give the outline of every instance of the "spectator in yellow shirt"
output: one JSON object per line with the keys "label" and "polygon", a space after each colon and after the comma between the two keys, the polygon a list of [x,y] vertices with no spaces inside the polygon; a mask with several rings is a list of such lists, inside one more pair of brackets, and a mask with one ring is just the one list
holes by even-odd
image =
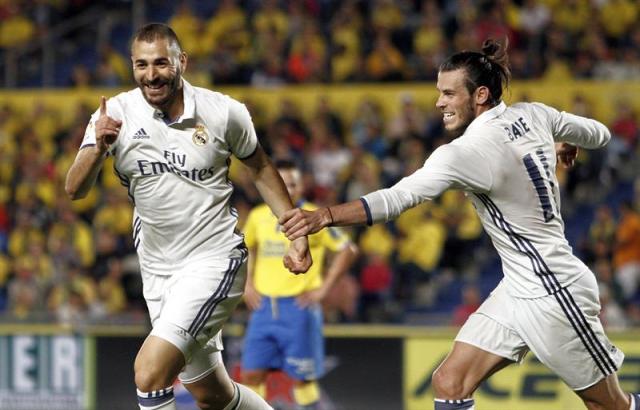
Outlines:
{"label": "spectator in yellow shirt", "polygon": [[[277,219],[266,205],[259,205],[250,212],[245,229],[245,241],[249,250],[248,276],[244,295],[246,304],[253,312],[247,328],[242,362],[244,383],[266,398],[266,378],[269,369],[283,369],[294,381],[294,398],[299,407],[308,410],[316,409],[320,396],[317,380],[322,376],[324,353],[322,330],[322,312],[320,304],[340,276],[349,269],[357,254],[357,248],[341,230],[334,228],[309,236],[309,245],[314,263],[306,274],[295,276],[288,272],[281,263],[289,242],[279,228]],[[303,187],[301,172],[290,161],[281,161],[275,164],[293,201],[305,209],[316,209],[314,205],[303,200]],[[327,249],[335,254],[324,276],[323,264]]]}

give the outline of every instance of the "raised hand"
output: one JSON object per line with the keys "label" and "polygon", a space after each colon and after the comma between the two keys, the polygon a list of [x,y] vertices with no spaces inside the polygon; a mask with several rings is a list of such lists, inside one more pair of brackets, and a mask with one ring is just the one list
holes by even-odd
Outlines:
{"label": "raised hand", "polygon": [[556,145],[556,154],[559,162],[566,168],[571,168],[574,164],[579,152],[578,147],[564,142]]}
{"label": "raised hand", "polygon": [[284,265],[289,271],[295,274],[304,273],[309,269],[312,264],[312,258],[309,249],[307,237],[304,236],[291,242],[291,243],[283,259]]}
{"label": "raised hand", "polygon": [[122,121],[116,120],[107,115],[106,99],[103,95],[101,98],[99,115],[98,119],[95,123],[96,147],[103,153],[107,151],[110,145],[114,143],[118,136],[122,125]]}

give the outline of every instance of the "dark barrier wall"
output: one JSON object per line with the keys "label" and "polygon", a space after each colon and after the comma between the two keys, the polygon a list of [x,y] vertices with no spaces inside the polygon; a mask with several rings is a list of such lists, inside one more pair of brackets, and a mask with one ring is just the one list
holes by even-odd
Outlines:
{"label": "dark barrier wall", "polygon": [[331,369],[321,381],[322,389],[336,405],[336,409],[345,410],[396,409],[402,409],[402,394],[403,390],[402,367],[403,363],[402,354],[402,339],[362,338],[345,339],[341,338],[329,338],[326,343],[328,363],[330,367],[335,359],[335,367]]}
{"label": "dark barrier wall", "polygon": [[[387,410],[402,409],[402,338],[328,338],[326,343],[327,361],[327,372],[321,383],[323,399],[327,407],[336,410]],[[133,364],[136,353],[143,340],[141,337],[100,337],[96,339],[97,367],[96,387],[97,391],[97,410],[135,410],[135,387],[133,381]],[[225,359],[231,372],[236,366],[240,350],[233,348],[235,340],[226,339],[225,343],[229,354]]]}
{"label": "dark barrier wall", "polygon": [[133,365],[136,354],[144,339],[143,337],[97,337],[96,342],[96,410],[134,410],[138,408],[136,403],[136,389],[134,383]]}
{"label": "dark barrier wall", "polygon": [[[135,356],[147,331],[143,325],[129,329],[118,327],[86,329],[86,335],[73,333],[58,326],[11,326],[0,327],[0,410],[137,410],[133,370]],[[433,407],[433,390],[430,375],[450,349],[455,333],[454,329],[389,326],[351,326],[325,326],[327,359],[327,373],[320,383],[322,391],[321,410],[425,410]],[[573,410],[583,407],[578,398],[548,369],[529,354],[522,365],[507,367],[481,386],[474,396],[479,408],[497,410]],[[611,340],[626,354],[625,363],[618,373],[624,391],[640,391],[640,331],[610,333]],[[292,410],[291,381],[282,374],[271,374],[268,385],[270,401],[283,410]],[[238,380],[240,359],[242,352],[242,331],[229,324],[225,344],[225,361],[233,377]],[[194,410],[191,397],[177,384],[176,395],[180,410]]]}

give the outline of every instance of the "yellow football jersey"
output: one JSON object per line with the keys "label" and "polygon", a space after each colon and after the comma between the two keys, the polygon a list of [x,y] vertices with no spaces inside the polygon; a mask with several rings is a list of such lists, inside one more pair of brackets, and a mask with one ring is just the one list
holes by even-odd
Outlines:
{"label": "yellow football jersey", "polygon": [[[290,242],[280,230],[277,219],[265,203],[256,207],[250,212],[244,229],[245,243],[249,248],[256,247],[256,257],[254,273],[254,285],[257,291],[264,295],[276,297],[294,296],[321,286],[325,254],[327,249],[335,252],[341,250],[350,240],[344,231],[334,227],[324,229],[317,233],[309,236],[309,243],[313,264],[307,273],[295,275],[288,271],[283,264],[283,257],[288,247]],[[305,202],[300,208],[307,210],[318,209],[315,205]]]}

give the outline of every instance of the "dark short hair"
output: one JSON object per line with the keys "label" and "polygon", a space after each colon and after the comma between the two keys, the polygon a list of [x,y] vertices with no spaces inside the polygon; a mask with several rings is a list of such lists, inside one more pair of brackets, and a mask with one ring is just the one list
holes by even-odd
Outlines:
{"label": "dark short hair", "polygon": [[494,105],[500,102],[502,97],[503,89],[508,87],[511,76],[509,68],[508,57],[506,52],[508,45],[508,40],[503,45],[492,39],[486,39],[483,44],[481,52],[465,51],[459,52],[449,57],[440,65],[439,70],[441,72],[453,71],[458,69],[462,69],[466,70],[465,85],[471,95],[479,86],[486,86],[490,92],[490,103]]}
{"label": "dark short hair", "polygon": [[142,41],[150,43],[158,39],[167,39],[169,42],[177,45],[180,51],[182,51],[181,45],[175,32],[168,25],[161,23],[150,23],[143,26],[137,30],[132,39],[132,46],[134,41]]}

